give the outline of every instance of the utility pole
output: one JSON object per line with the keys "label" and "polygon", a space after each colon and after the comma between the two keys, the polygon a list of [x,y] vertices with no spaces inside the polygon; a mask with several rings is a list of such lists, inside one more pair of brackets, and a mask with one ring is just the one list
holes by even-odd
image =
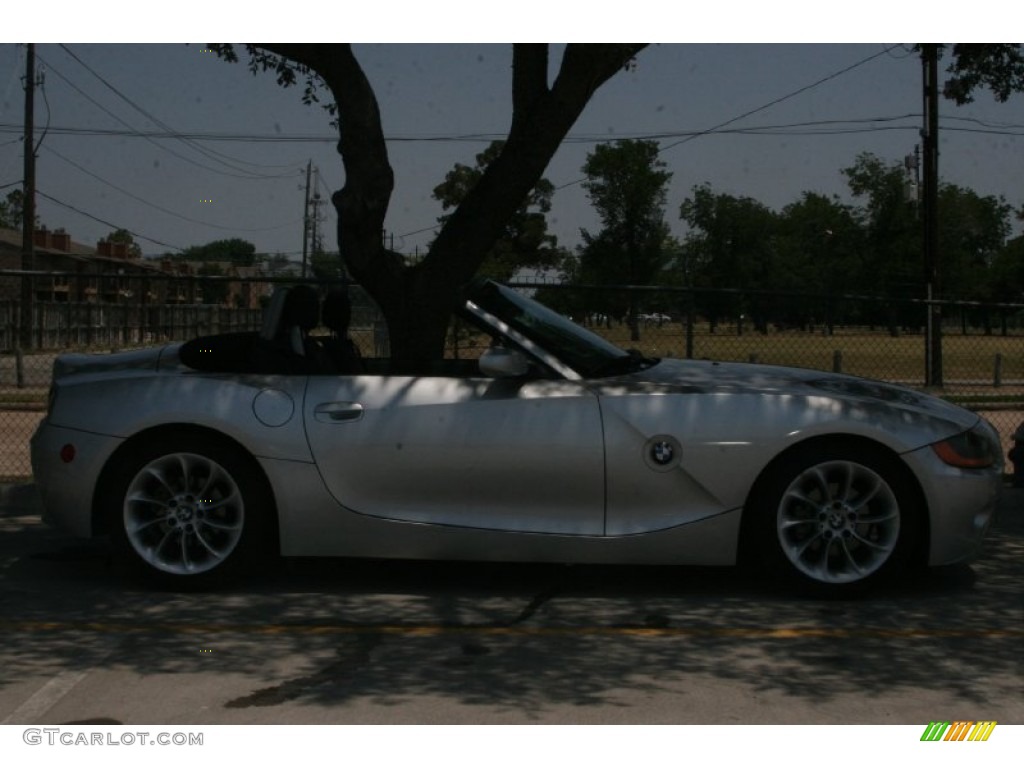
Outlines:
{"label": "utility pole", "polygon": [[[24,146],[22,248],[21,270],[31,270],[35,268],[34,240],[35,206],[35,166],[34,121],[35,59],[34,44],[28,43],[27,48],[25,83]],[[31,278],[24,274],[21,279],[20,324],[20,345],[23,350],[32,349],[33,299]]]}
{"label": "utility pole", "polygon": [[311,261],[320,249],[319,221],[319,209],[321,202],[320,195],[318,190],[319,180],[319,172],[317,167],[313,170],[314,176],[312,202],[311,231]]}
{"label": "utility pole", "polygon": [[307,274],[308,246],[308,238],[310,230],[310,218],[309,214],[310,200],[310,180],[312,167],[310,159],[307,164],[306,175],[305,197],[303,221],[302,267],[301,274],[302,278],[306,278]]}
{"label": "utility pole", "polygon": [[925,384],[929,387],[943,387],[942,335],[942,314],[940,305],[934,303],[940,288],[940,273],[938,243],[938,69],[939,44],[922,44],[922,56],[924,95],[923,160],[923,254],[927,307],[926,338],[926,359]]}

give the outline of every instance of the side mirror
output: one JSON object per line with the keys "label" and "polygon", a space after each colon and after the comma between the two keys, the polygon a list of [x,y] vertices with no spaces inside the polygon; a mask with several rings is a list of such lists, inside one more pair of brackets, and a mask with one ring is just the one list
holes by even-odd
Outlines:
{"label": "side mirror", "polygon": [[529,362],[525,356],[518,351],[500,347],[492,347],[485,351],[479,359],[479,369],[483,375],[493,378],[513,378],[523,376],[529,371]]}

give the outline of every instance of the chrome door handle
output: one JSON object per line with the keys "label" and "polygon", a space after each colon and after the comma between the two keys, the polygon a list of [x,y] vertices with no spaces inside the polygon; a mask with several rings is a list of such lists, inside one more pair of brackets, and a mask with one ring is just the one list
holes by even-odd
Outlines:
{"label": "chrome door handle", "polygon": [[352,402],[334,402],[332,403],[324,403],[317,405],[314,409],[314,418],[318,421],[329,423],[336,423],[357,421],[362,418],[364,408],[361,404]]}

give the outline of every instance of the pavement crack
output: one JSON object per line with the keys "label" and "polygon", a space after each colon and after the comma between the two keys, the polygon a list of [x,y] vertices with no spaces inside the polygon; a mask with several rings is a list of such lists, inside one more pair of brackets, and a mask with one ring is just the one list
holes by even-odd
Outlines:
{"label": "pavement crack", "polygon": [[548,587],[535,595],[515,619],[510,622],[507,626],[512,627],[523,623],[527,621],[546,603],[555,597],[561,590],[559,585],[555,584]]}
{"label": "pavement crack", "polygon": [[275,686],[259,689],[247,695],[230,700],[224,704],[224,708],[233,709],[273,706],[283,704],[296,699],[321,685],[345,683],[355,672],[369,664],[371,660],[371,653],[382,640],[382,634],[362,634],[354,636],[352,645],[345,645],[337,650],[338,658],[330,664],[312,674],[290,680]]}

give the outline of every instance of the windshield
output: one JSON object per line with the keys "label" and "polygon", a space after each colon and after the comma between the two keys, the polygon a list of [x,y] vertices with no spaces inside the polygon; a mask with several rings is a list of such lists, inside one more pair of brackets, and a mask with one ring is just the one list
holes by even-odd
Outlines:
{"label": "windshield", "polygon": [[490,281],[483,281],[472,288],[469,299],[538,345],[586,378],[623,374],[644,367],[654,362],[624,351],[602,337],[583,328],[545,306],[510,289]]}

